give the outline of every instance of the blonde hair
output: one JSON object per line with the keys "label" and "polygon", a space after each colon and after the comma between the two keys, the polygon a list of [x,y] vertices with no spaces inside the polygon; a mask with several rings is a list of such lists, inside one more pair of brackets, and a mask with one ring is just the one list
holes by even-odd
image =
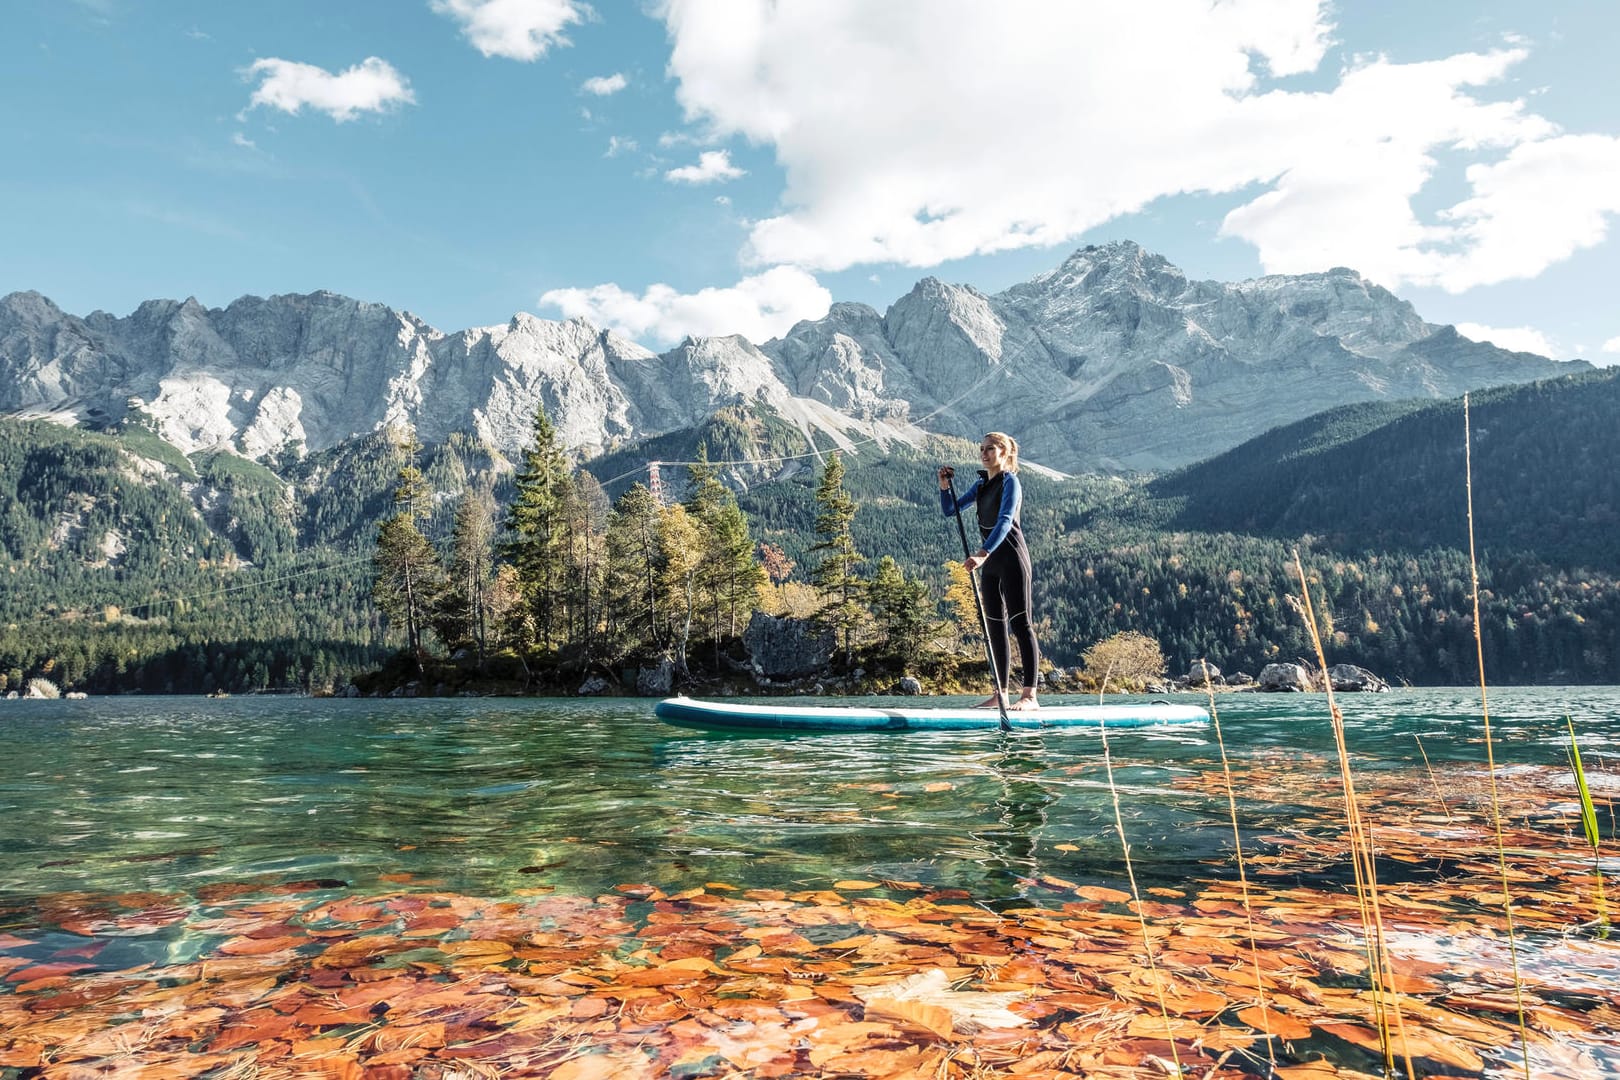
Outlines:
{"label": "blonde hair", "polygon": [[993,442],[1005,452],[1006,458],[1003,471],[1013,473],[1018,472],[1018,455],[1019,449],[1017,441],[1008,434],[996,431],[991,431],[984,436],[984,440]]}

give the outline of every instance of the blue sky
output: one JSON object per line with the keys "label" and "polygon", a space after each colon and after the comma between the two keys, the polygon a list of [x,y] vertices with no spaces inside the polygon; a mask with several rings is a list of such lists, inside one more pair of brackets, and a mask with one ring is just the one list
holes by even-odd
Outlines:
{"label": "blue sky", "polygon": [[1094,0],[1085,3],[957,0],[677,0],[645,4],[549,0],[287,0],[255,5],[176,0],[20,0],[0,14],[8,56],[0,71],[0,291],[38,289],[69,311],[127,313],[145,298],[190,296],[219,307],[242,295],[328,290],[409,310],[444,330],[504,322],[516,311],[587,317],[662,349],[686,334],[741,332],[759,341],[846,298],[884,308],[926,274],[995,291],[1054,266],[1082,244],[1132,238],[1196,276],[1229,280],[1350,265],[1413,302],[1424,317],[1509,347],[1619,362],[1620,77],[1607,51],[1620,37],[1620,4],[1599,0],[1320,3],[1316,0]]}

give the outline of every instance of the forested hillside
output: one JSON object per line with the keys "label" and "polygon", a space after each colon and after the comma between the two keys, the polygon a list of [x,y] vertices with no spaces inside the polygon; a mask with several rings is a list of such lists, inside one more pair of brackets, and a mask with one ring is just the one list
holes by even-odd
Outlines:
{"label": "forested hillside", "polygon": [[[1462,402],[1355,404],[1276,430],[1213,459],[1155,480],[1148,489],[1156,499],[1183,500],[1168,522],[1178,529],[1238,532],[1274,537],[1312,534],[1341,549],[1417,550],[1467,547]],[[1485,554],[1528,554],[1561,565],[1620,572],[1620,425],[1620,367],[1593,373],[1482,392],[1471,397],[1472,460],[1476,538]]]}
{"label": "forested hillside", "polygon": [[[34,674],[92,692],[323,689],[384,660],[403,640],[376,612],[369,597],[377,524],[391,513],[404,453],[397,437],[376,434],[310,457],[257,464],[227,455],[183,456],[140,426],[98,435],[41,423],[0,422],[0,675],[9,687]],[[1057,482],[1026,470],[1025,526],[1035,561],[1043,650],[1063,666],[1109,634],[1135,629],[1157,640],[1177,671],[1202,655],[1229,672],[1309,656],[1291,563],[1297,548],[1330,623],[1329,661],[1359,663],[1396,682],[1463,683],[1474,677],[1460,402],[1351,406],[1275,431],[1206,463],[1155,480],[1086,476]],[[1487,676],[1496,682],[1620,682],[1620,546],[1614,543],[1620,372],[1602,372],[1477,395],[1472,401],[1474,490]],[[779,417],[725,409],[702,428],[585,463],[613,500],[647,476],[646,461],[688,462],[704,445],[720,478],[735,485],[752,534],[796,563],[791,579],[805,583],[815,562],[816,490],[824,464]],[[857,505],[850,535],[868,578],[885,555],[942,598],[948,562],[961,558],[954,523],[940,516],[932,470],[943,461],[971,470],[973,444],[941,438],[921,447],[860,445],[844,455],[843,487]],[[427,492],[420,529],[433,545],[448,551],[454,506],[464,491],[492,486],[503,517],[512,496],[510,473],[473,440],[459,437],[414,455]],[[670,498],[686,497],[684,467],[662,469]]]}

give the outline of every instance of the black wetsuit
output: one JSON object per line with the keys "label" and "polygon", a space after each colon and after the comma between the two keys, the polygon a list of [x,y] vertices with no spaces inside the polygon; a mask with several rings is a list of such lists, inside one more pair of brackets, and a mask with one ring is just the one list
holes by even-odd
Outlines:
{"label": "black wetsuit", "polygon": [[1017,642],[1022,663],[1023,687],[1033,690],[1038,684],[1039,655],[1032,625],[1033,612],[1031,563],[1021,527],[1021,485],[1015,474],[1002,472],[992,479],[981,469],[978,480],[953,504],[949,491],[941,491],[942,508],[947,515],[972,502],[976,505],[981,544],[989,556],[980,568],[983,606],[990,625],[990,647],[997,674],[1006,683],[1010,668],[1009,634]]}

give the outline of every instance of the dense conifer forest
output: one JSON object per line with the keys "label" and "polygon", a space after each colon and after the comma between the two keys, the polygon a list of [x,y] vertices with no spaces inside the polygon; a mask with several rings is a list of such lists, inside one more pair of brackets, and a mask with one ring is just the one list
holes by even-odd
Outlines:
{"label": "dense conifer forest", "polygon": [[[952,522],[939,516],[933,466],[972,462],[972,444],[956,440],[807,450],[803,436],[774,414],[734,407],[704,425],[577,465],[560,454],[507,464],[468,437],[419,448],[397,433],[376,433],[325,452],[258,463],[221,453],[185,456],[139,425],[98,433],[38,422],[0,421],[0,691],[35,675],[87,692],[329,691],[400,656],[413,635],[422,656],[476,655],[539,690],[548,664],[615,672],[674,656],[682,666],[737,657],[736,635],[754,608],[820,616],[852,633],[843,664],[901,663],[929,650],[973,646],[946,595],[960,549]],[[1025,527],[1035,564],[1042,650],[1063,667],[1108,636],[1134,630],[1157,641],[1176,672],[1201,656],[1228,672],[1309,656],[1291,563],[1297,549],[1327,620],[1329,661],[1362,664],[1395,683],[1465,683],[1475,678],[1461,401],[1348,406],[1272,432],[1211,460],[1166,476],[1049,478],[1026,469]],[[1620,682],[1620,544],[1615,543],[1620,372],[1604,371],[1476,395],[1471,402],[1473,488],[1486,674],[1495,683]],[[380,584],[389,552],[416,558],[435,593],[418,626]],[[827,534],[829,465],[836,461],[838,490],[853,509],[841,540]],[[647,489],[647,461],[662,460],[663,505]],[[840,580],[826,578],[827,552],[847,543]]]}

